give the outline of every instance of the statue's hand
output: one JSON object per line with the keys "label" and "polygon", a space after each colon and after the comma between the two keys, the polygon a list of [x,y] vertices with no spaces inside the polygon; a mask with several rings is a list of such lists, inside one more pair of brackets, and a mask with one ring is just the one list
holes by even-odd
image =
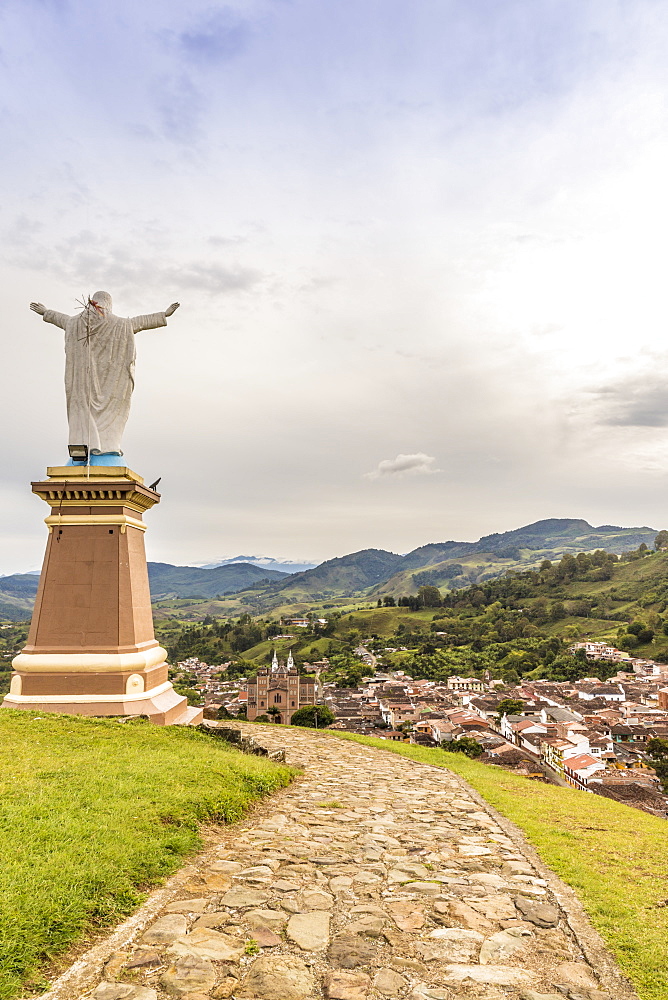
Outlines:
{"label": "statue's hand", "polygon": [[165,316],[168,317],[172,315],[179,307],[181,303],[175,302],[170,305],[165,311]]}
{"label": "statue's hand", "polygon": [[42,303],[31,302],[30,305],[30,309],[38,314],[43,315],[47,312],[46,308]]}

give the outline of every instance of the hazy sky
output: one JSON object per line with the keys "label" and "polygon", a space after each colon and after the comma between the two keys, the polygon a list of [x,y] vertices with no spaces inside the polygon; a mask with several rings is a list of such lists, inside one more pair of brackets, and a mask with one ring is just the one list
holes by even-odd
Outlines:
{"label": "hazy sky", "polygon": [[668,6],[661,0],[242,0],[225,4],[195,0],[4,0],[0,4],[0,69],[3,392],[0,573],[39,567],[48,508],[30,494],[29,482],[66,458],[62,333],[27,310],[30,299],[69,313],[80,295],[107,288],[120,315],[154,311],[177,299],[183,304],[165,329],[138,334],[137,387],[125,439],[126,462],[149,481],[161,476],[162,504],[149,514],[149,558],[191,564],[242,553],[321,559],[370,546],[403,551],[434,540],[469,539],[551,516],[585,517],[593,523],[668,525],[668,360],[665,247],[668,229]]}

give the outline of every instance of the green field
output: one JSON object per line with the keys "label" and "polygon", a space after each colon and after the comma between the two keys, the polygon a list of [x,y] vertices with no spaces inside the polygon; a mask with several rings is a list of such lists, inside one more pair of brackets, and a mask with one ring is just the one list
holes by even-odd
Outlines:
{"label": "green field", "polygon": [[200,847],[199,825],[204,822],[232,822],[239,819],[251,802],[289,783],[292,769],[237,752],[203,734],[189,729],[51,715],[5,710],[0,712],[0,741],[4,750],[0,763],[0,999],[20,997],[24,990],[47,988],[39,970],[71,944],[134,911],[147,890],[180,867],[183,858]]}
{"label": "green field", "polygon": [[523,831],[544,862],[576,891],[591,920],[643,1000],[665,1000],[668,995],[668,865],[666,859],[668,821],[598,796],[532,781],[456,754],[349,734],[331,734],[337,738],[348,739],[405,756],[420,762],[449,768],[461,776],[493,806]]}

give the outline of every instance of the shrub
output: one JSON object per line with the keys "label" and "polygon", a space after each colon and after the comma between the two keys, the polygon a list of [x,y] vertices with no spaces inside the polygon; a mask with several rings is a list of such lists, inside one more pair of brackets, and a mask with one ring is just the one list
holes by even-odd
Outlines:
{"label": "shrub", "polygon": [[335,715],[327,706],[321,705],[308,705],[297,710],[292,716],[291,724],[312,728],[325,728],[333,723],[335,719]]}

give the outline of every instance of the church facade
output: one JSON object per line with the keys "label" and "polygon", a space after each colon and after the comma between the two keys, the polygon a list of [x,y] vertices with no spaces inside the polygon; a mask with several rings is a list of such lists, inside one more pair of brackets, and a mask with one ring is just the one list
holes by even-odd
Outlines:
{"label": "church facade", "polygon": [[286,664],[280,663],[275,650],[270,668],[260,668],[255,679],[248,681],[248,700],[247,717],[250,722],[262,715],[268,715],[272,721],[282,724],[289,724],[294,713],[301,707],[315,704],[316,688],[314,677],[299,676],[291,651]]}

